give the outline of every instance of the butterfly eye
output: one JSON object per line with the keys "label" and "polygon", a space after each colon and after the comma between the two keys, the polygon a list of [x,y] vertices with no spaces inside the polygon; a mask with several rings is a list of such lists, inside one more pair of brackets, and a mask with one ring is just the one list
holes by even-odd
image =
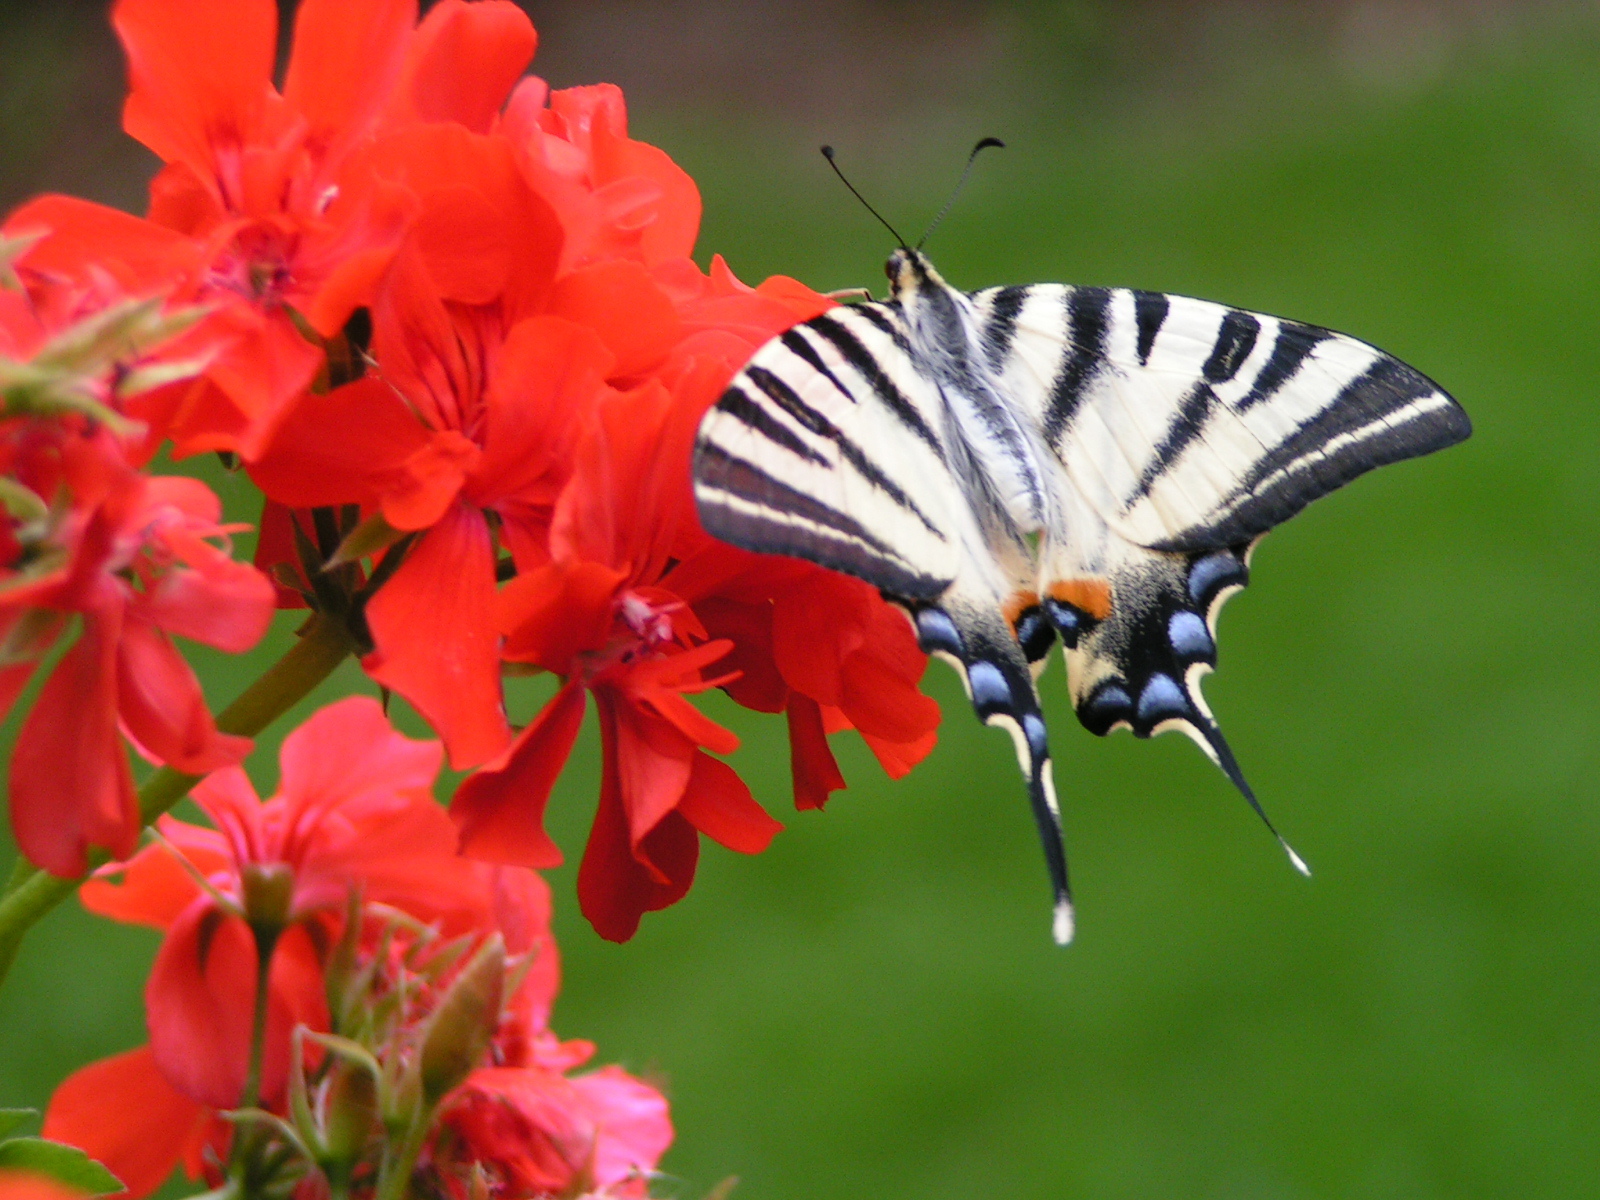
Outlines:
{"label": "butterfly eye", "polygon": [[898,277],[903,266],[903,254],[897,251],[888,258],[885,267],[885,274],[889,281],[894,282]]}

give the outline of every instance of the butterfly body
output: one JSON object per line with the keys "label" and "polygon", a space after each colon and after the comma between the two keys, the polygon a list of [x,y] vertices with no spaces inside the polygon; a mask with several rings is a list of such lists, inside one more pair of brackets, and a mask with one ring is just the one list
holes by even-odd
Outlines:
{"label": "butterfly body", "polygon": [[702,522],[711,534],[751,550],[797,556],[864,578],[909,613],[924,649],[958,667],[979,717],[1011,732],[1042,838],[1056,898],[1055,938],[1071,939],[1072,913],[1045,727],[1033,681],[1055,639],[1063,643],[1074,707],[1090,731],[1185,732],[1256,803],[1198,687],[1216,661],[1216,617],[1223,601],[1248,582],[1250,553],[1263,534],[1311,501],[1373,467],[1450,445],[1471,433],[1463,410],[1430,380],[1363,342],[1303,324],[1182,297],[1123,289],[1041,285],[962,292],[945,283],[919,251],[901,248],[889,259],[890,299],[833,309],[762,346],[702,422],[695,450],[695,490]]}

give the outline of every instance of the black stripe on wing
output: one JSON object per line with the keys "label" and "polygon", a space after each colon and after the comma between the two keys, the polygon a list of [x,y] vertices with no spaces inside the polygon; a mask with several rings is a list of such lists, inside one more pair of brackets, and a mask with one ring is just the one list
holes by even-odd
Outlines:
{"label": "black stripe on wing", "polygon": [[[795,390],[773,371],[751,364],[742,376],[803,427],[818,436],[827,438],[835,444],[841,456],[868,482],[890,500],[913,514],[927,530],[942,537],[941,532],[915,502],[897,485],[836,425],[806,403]],[[810,461],[830,465],[826,459],[812,451],[741,391],[736,381],[719,401],[717,406],[790,450],[791,441],[800,447],[795,451]],[[753,409],[761,414],[762,422],[746,420],[743,414]],[[775,427],[781,437],[769,432],[769,426]]]}
{"label": "black stripe on wing", "polygon": [[989,363],[997,372],[1003,369],[1016,333],[1017,321],[1031,288],[1025,286],[1002,287],[994,292],[980,337]]}
{"label": "black stripe on wing", "polygon": [[1104,362],[1107,348],[1110,318],[1111,290],[1099,287],[1077,287],[1069,290],[1066,305],[1066,353],[1051,388],[1045,416],[1044,429],[1046,443],[1054,445],[1065,427],[1069,424],[1089,384]]}
{"label": "black stripe on wing", "polygon": [[1235,406],[1242,412],[1268,399],[1294,375],[1319,343],[1334,336],[1330,331],[1298,322],[1280,318],[1278,331],[1268,358],[1252,385],[1251,389]]}
{"label": "black stripe on wing", "polygon": [[700,522],[710,535],[748,550],[799,557],[859,577],[891,594],[914,599],[930,599],[942,593],[951,580],[931,576],[862,526],[853,516],[836,510],[704,438],[696,444],[693,469]]}
{"label": "black stripe on wing", "polygon": [[1346,385],[1330,403],[1311,416],[1259,458],[1220,505],[1220,516],[1155,548],[1169,550],[1195,550],[1245,542],[1292,517],[1311,502],[1379,466],[1423,455],[1465,440],[1471,433],[1471,422],[1459,405],[1425,375],[1382,353],[1366,370]]}
{"label": "black stripe on wing", "polygon": [[[896,384],[877,357],[843,321],[830,314],[823,314],[797,328],[814,333],[829,343],[869,386],[877,397],[907,429],[922,441],[944,462],[945,448],[912,402]],[[845,311],[861,316],[889,332],[903,343],[904,339],[873,306],[862,305]],[[916,364],[898,344],[908,371],[916,371]]]}
{"label": "black stripe on wing", "polygon": [[[1011,734],[1025,780],[1054,895],[1053,936],[1058,944],[1067,944],[1073,937],[1074,921],[1064,843],[1048,745],[1047,731],[1025,653],[998,609],[980,609],[952,603],[945,607],[934,605],[914,607],[913,618],[923,651],[947,659],[961,671],[976,714],[985,724],[1001,726]],[[1049,636],[1045,630],[1044,649],[1048,650]],[[1029,640],[1039,642],[1037,631]]]}
{"label": "black stripe on wing", "polygon": [[1136,290],[1133,292],[1137,332],[1136,351],[1140,365],[1147,365],[1156,337],[1170,312],[1170,300],[1166,293]]}

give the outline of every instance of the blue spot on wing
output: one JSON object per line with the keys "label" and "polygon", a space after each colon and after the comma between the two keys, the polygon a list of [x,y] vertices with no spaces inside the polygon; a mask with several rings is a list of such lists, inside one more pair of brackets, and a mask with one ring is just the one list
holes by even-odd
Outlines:
{"label": "blue spot on wing", "polygon": [[944,652],[960,657],[963,653],[963,644],[961,636],[954,622],[948,614],[941,609],[929,607],[920,609],[915,615],[920,645],[925,653]]}
{"label": "blue spot on wing", "polygon": [[1137,714],[1141,722],[1156,722],[1166,717],[1187,715],[1190,707],[1185,693],[1172,677],[1162,674],[1156,674],[1149,679],[1140,695]]}
{"label": "blue spot on wing", "polygon": [[1196,604],[1204,603],[1222,586],[1245,583],[1246,577],[1245,569],[1241,561],[1230,551],[1218,551],[1196,561],[1190,570],[1188,581],[1188,590],[1191,598]]}
{"label": "blue spot on wing", "polygon": [[1011,690],[1000,668],[992,662],[979,660],[968,664],[967,671],[974,706],[985,718],[993,712],[1011,713],[1013,709]]}
{"label": "blue spot on wing", "polygon": [[1181,657],[1189,659],[1209,659],[1214,653],[1214,644],[1203,618],[1193,611],[1179,610],[1171,616],[1168,626],[1168,640],[1174,652]]}

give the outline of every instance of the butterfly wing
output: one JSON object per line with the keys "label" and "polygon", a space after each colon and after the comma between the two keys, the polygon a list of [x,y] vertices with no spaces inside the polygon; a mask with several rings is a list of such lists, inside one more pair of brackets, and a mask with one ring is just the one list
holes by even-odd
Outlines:
{"label": "butterfly wing", "polygon": [[974,293],[984,343],[1007,392],[1028,409],[1075,491],[1116,533],[1135,545],[1165,550],[1203,550],[1244,544],[1292,516],[1309,503],[1377,466],[1428,453],[1466,439],[1472,427],[1461,407],[1427,377],[1365,342],[1321,328],[1185,297],[1122,289],[1042,285]]}
{"label": "butterfly wing", "polygon": [[716,537],[754,551],[798,556],[867,580],[911,613],[923,649],[956,665],[980,719],[1011,733],[1043,840],[1055,898],[1055,937],[1064,943],[1072,935],[1072,912],[1046,733],[1030,666],[1047,651],[1052,637],[1035,609],[1025,618],[1033,636],[1018,638],[1016,597],[1031,585],[1035,565],[1011,543],[984,526],[969,490],[974,478],[935,379],[916,365],[899,312],[887,304],[838,307],[762,346],[703,420],[696,443],[693,472],[701,524]]}
{"label": "butterfly wing", "polygon": [[1134,290],[1045,286],[982,291],[973,296],[990,362],[1007,394],[1025,407],[1061,465],[1065,482],[1064,529],[1053,531],[1041,560],[1040,595],[1064,643],[1075,708],[1083,724],[1098,735],[1126,727],[1142,738],[1173,728],[1192,736],[1266,820],[1200,692],[1200,680],[1216,666],[1216,618],[1223,602],[1248,582],[1250,553],[1265,533],[1316,499],[1377,466],[1431,452],[1467,438],[1471,425],[1460,407],[1428,378],[1364,342],[1323,329],[1188,298]]}

